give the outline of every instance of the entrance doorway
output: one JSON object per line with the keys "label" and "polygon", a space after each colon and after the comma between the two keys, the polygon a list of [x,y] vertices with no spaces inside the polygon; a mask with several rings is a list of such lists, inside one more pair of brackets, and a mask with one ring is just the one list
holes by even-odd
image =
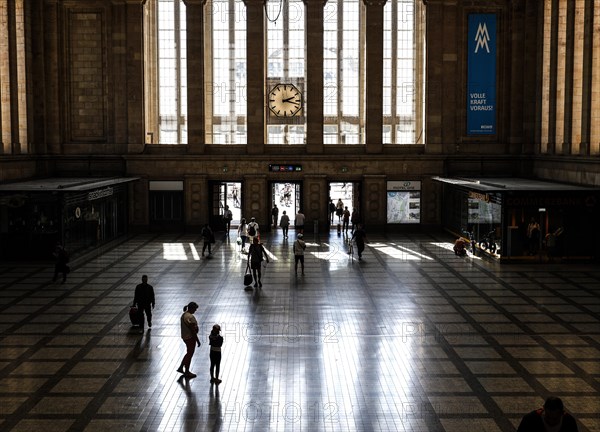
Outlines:
{"label": "entrance doorway", "polygon": [[[336,208],[340,206],[340,201],[342,210],[344,210],[346,206],[351,213],[356,212],[360,215],[360,210],[359,183],[347,182],[331,182],[329,185],[329,196]],[[337,228],[337,223],[342,224],[341,217],[334,212],[332,221],[330,214],[329,219],[332,228]]]}
{"label": "entrance doorway", "polygon": [[241,191],[241,182],[216,182],[212,184],[212,209],[210,217],[210,224],[213,229],[218,231],[226,229],[223,217],[226,205],[232,212],[232,217],[231,226],[237,226],[241,219],[241,204],[242,200]]}
{"label": "entrance doorway", "polygon": [[[301,208],[301,185],[298,183],[293,183],[287,182],[285,183],[272,183],[271,198],[272,203],[271,208],[273,208],[275,204],[279,209],[279,220],[284,210],[289,217],[291,226],[294,226],[295,215]],[[273,222],[270,218],[271,226],[273,226]]]}

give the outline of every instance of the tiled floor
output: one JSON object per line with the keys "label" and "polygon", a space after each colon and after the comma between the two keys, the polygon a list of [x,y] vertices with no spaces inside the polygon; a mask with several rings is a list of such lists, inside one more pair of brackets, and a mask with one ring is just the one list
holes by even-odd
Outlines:
{"label": "tiled floor", "polygon": [[[241,283],[245,263],[234,242],[217,242],[212,259],[202,259],[198,235],[141,235],[74,262],[67,284],[51,283],[52,267],[46,264],[0,264],[0,431],[399,431],[513,431],[524,413],[539,406],[548,394],[560,395],[578,420],[581,431],[600,431],[600,266],[588,264],[499,264],[476,257],[458,258],[451,251],[450,238],[439,235],[371,235],[363,261],[352,260],[342,239],[335,234],[317,241],[307,234],[306,276],[294,277],[291,244],[279,234],[264,236],[272,261],[265,270],[263,290],[245,292]],[[179,320],[184,304],[196,300],[203,341],[191,364],[199,378],[185,381],[176,371],[185,349],[179,335]],[[145,273],[158,294],[152,330],[141,335],[130,327],[128,312],[134,288]],[[224,338],[221,386],[209,384],[207,335],[213,323],[221,323]]]}

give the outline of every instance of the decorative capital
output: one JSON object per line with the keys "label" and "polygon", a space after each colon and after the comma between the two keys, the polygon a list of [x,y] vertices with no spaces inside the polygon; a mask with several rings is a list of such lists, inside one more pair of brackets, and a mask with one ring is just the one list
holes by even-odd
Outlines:
{"label": "decorative capital", "polygon": [[263,8],[266,4],[266,0],[243,0],[243,2],[246,7],[253,6],[263,6]]}
{"label": "decorative capital", "polygon": [[306,6],[319,6],[323,7],[326,5],[327,1],[328,0],[303,0],[303,2],[305,5]]}
{"label": "decorative capital", "polygon": [[386,1],[387,0],[363,0],[363,2],[367,7],[374,6],[382,7],[385,5]]}
{"label": "decorative capital", "polygon": [[193,6],[203,6],[206,4],[207,0],[182,0],[186,7]]}

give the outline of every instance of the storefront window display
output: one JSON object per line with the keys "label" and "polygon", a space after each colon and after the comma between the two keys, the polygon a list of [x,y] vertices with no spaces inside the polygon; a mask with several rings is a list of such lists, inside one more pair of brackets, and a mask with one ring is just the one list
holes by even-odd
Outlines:
{"label": "storefront window display", "polygon": [[442,220],[444,228],[458,236],[470,239],[477,247],[473,250],[485,252],[500,259],[534,259],[545,261],[557,259],[597,259],[598,253],[595,246],[600,240],[597,230],[592,229],[600,218],[600,189],[538,180],[512,178],[486,179],[456,179],[435,177],[436,181],[443,183]]}

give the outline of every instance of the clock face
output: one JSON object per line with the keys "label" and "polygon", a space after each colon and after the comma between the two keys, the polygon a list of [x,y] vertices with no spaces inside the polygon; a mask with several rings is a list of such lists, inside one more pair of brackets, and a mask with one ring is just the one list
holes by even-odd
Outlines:
{"label": "clock face", "polygon": [[268,97],[269,97],[268,104],[270,110],[273,115],[280,117],[292,117],[298,114],[302,108],[302,94],[299,89],[292,84],[277,84],[270,90]]}

